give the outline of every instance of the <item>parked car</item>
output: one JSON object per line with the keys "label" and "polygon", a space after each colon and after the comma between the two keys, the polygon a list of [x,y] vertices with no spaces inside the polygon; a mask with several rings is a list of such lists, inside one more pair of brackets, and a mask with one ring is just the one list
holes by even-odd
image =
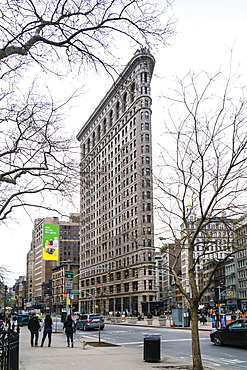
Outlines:
{"label": "parked car", "polygon": [[105,325],[103,316],[99,314],[80,314],[78,318],[77,320],[76,318],[76,329],[87,330],[99,328],[99,324],[100,325],[100,329],[103,330]]}
{"label": "parked car", "polygon": [[243,318],[245,319],[239,319],[227,325],[223,328],[215,329],[210,333],[210,338],[212,343],[213,342],[216,346],[220,346],[226,344],[234,345],[239,346],[246,346],[247,348],[247,318]]}
{"label": "parked car", "polygon": [[24,326],[28,325],[28,322],[31,316],[32,315],[26,314],[18,314],[17,317],[17,322],[19,326]]}

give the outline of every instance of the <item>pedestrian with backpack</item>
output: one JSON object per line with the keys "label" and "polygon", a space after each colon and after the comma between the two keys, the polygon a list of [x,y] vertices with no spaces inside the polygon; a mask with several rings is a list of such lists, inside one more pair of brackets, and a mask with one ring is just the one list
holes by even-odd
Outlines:
{"label": "pedestrian with backpack", "polygon": [[70,347],[70,340],[71,342],[71,346],[73,349],[73,335],[75,327],[75,324],[73,320],[72,319],[71,315],[68,315],[64,323],[63,328],[65,329],[65,333],[67,337],[67,346]]}

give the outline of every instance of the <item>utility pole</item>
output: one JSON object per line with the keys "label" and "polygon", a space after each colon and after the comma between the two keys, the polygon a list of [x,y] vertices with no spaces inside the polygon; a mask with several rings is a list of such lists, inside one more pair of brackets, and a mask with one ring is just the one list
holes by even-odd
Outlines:
{"label": "utility pole", "polygon": [[[66,309],[67,315],[71,314],[71,294],[70,296],[71,291],[73,288],[73,274],[71,270],[71,265],[74,262],[69,259],[67,261],[63,261],[60,263],[65,264],[67,264],[67,275],[65,271],[65,281],[66,299]],[[69,272],[71,271],[71,275]]]}

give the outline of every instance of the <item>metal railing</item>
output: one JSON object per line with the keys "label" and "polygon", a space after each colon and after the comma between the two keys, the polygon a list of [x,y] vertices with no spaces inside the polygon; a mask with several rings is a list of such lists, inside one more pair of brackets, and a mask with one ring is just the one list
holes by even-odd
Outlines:
{"label": "metal railing", "polygon": [[19,370],[19,334],[12,330],[8,330],[10,331],[0,333],[0,370]]}

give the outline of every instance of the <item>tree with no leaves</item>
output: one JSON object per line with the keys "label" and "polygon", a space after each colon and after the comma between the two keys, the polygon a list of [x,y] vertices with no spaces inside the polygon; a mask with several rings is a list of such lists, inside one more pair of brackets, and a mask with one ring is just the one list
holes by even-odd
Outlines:
{"label": "tree with no leaves", "polygon": [[[174,275],[176,285],[189,304],[191,315],[193,370],[203,370],[198,331],[198,308],[200,301],[212,282],[216,269],[223,264],[231,256],[243,247],[234,242],[233,220],[241,218],[246,212],[245,198],[246,190],[247,162],[247,136],[246,131],[247,115],[246,87],[237,87],[238,80],[232,77],[225,77],[222,73],[218,73],[211,77],[206,73],[189,73],[183,80],[177,80],[179,88],[169,95],[170,106],[166,121],[166,131],[163,137],[163,142],[159,167],[160,171],[154,178],[159,197],[157,202],[159,217],[162,222],[162,234],[168,237],[180,239],[180,244],[169,272]],[[208,276],[204,276],[203,285],[198,283],[198,265],[202,268],[210,258],[214,259],[214,266]],[[186,256],[186,271],[182,271],[182,279],[176,272],[175,267],[180,257]],[[224,241],[220,244],[214,231],[208,228],[212,225],[221,225],[224,236]],[[185,275],[187,277],[189,289],[186,289]],[[214,253],[221,257],[214,258]]]}
{"label": "tree with no leaves", "polygon": [[[167,37],[173,33],[173,20],[169,17],[164,21],[165,13],[155,1],[139,0],[124,1],[120,0],[89,0],[83,1],[59,0],[55,1],[47,0],[36,2],[29,0],[23,1],[1,0],[0,49],[0,76],[2,84],[0,95],[1,112],[0,151],[0,184],[1,188],[0,203],[0,220],[4,220],[11,215],[14,208],[26,206],[37,206],[50,209],[54,207],[46,203],[46,193],[50,192],[73,199],[74,192],[78,189],[77,182],[79,166],[73,152],[74,140],[62,134],[62,115],[61,108],[66,102],[60,103],[33,83],[29,89],[23,87],[23,79],[29,80],[34,68],[47,79],[51,73],[60,77],[70,70],[75,69],[79,71],[91,65],[95,68],[102,67],[110,73],[116,69],[117,56],[116,47],[119,43],[118,36],[122,40],[127,39],[132,47],[147,46],[151,48],[156,46],[158,42],[166,43]],[[33,195],[40,194],[39,202]]]}

